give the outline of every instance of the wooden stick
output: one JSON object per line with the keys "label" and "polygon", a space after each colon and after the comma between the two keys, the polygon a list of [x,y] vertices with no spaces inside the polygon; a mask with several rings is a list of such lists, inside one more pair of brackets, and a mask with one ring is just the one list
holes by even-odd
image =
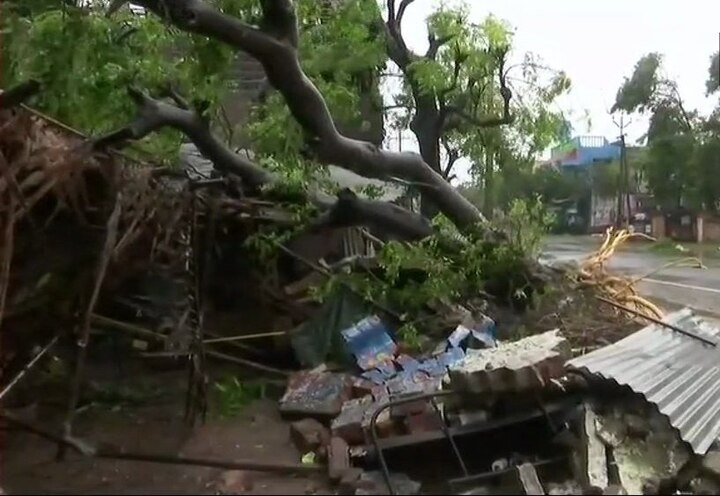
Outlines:
{"label": "wooden stick", "polygon": [[[114,208],[107,222],[107,233],[90,301],[86,310],[78,346],[77,360],[64,428],[64,436],[71,437],[72,423],[80,396],[81,383],[83,378],[89,342],[91,322],[93,311],[99,297],[102,284],[116,244],[121,213],[121,199],[119,193],[116,198]],[[64,458],[66,445],[59,445],[58,459]]]}
{"label": "wooden stick", "polygon": [[3,389],[0,393],[0,402],[12,389],[40,360],[56,343],[60,337],[60,333],[57,333],[26,365]]}
{"label": "wooden stick", "polygon": [[608,304],[626,312],[645,319],[653,323],[667,328],[679,333],[700,341],[713,347],[717,347],[717,343],[709,339],[685,330],[677,326],[643,314],[629,307],[612,301],[603,297],[595,296],[598,300]]}
{"label": "wooden stick", "polygon": [[130,333],[142,337],[152,339],[163,343],[168,338],[164,335],[144,328],[143,327],[113,319],[93,313],[91,317],[92,321],[98,325],[103,326]]}
{"label": "wooden stick", "polygon": [[269,332],[235,336],[225,337],[212,338],[203,340],[203,344],[230,342],[234,341],[256,339],[268,337],[288,335],[288,331],[276,331],[274,332]]}
{"label": "wooden stick", "polygon": [[[205,353],[208,356],[238,364],[244,366],[258,369],[263,371],[281,375],[286,378],[290,373],[290,372],[257,363],[249,360],[231,356],[212,350],[206,350]],[[158,352],[149,352],[141,353],[141,356],[150,358],[155,357],[186,357],[190,355],[190,351],[160,351]]]}
{"label": "wooden stick", "polygon": [[[285,246],[281,243],[274,241],[276,246],[289,255],[307,265],[314,270],[329,277],[334,276],[331,272],[316,264],[297,253],[296,253]],[[399,321],[403,321],[404,320],[400,314],[384,305],[380,304],[376,301],[370,300],[375,306],[394,317]],[[351,286],[343,281],[341,281],[345,287],[365,300],[365,296],[360,294]]]}
{"label": "wooden stick", "polygon": [[327,471],[326,467],[316,464],[280,464],[262,463],[245,460],[238,460],[230,461],[213,459],[195,458],[171,455],[160,455],[133,453],[126,453],[115,450],[105,449],[99,449],[95,457],[118,460],[124,460],[141,461],[153,463],[210,467],[231,470],[239,470],[293,474],[312,474]]}
{"label": "wooden stick", "polygon": [[285,377],[289,376],[290,372],[268,366],[249,360],[228,355],[212,350],[206,350],[206,355],[241,365],[257,369],[263,371],[281,375]]}
{"label": "wooden stick", "polygon": [[[147,339],[151,339],[160,342],[166,341],[167,337],[160,333],[155,332],[137,325],[132,324],[113,319],[97,314],[93,314],[92,317],[93,322],[100,326],[103,326],[136,335]],[[252,352],[256,354],[262,354],[259,350],[246,344],[233,341],[230,341],[226,343],[243,350]],[[216,333],[205,329],[204,333],[211,336],[216,336],[221,337]]]}
{"label": "wooden stick", "polygon": [[5,303],[9,288],[10,276],[10,272],[14,249],[15,211],[15,197],[10,193],[9,208],[7,213],[6,224],[3,235],[3,239],[1,247],[2,249],[2,256],[0,266],[0,330],[5,310]]}
{"label": "wooden stick", "polygon": [[46,429],[25,421],[6,411],[0,411],[0,417],[13,424],[39,436],[72,449],[83,455],[97,458],[140,461],[155,463],[181,465],[200,466],[233,470],[244,470],[268,472],[291,474],[311,474],[325,471],[326,467],[316,464],[296,464],[260,463],[252,461],[240,460],[227,461],[214,459],[194,458],[171,455],[135,453],[125,451],[113,446],[94,446],[88,442],[67,436],[55,434]]}

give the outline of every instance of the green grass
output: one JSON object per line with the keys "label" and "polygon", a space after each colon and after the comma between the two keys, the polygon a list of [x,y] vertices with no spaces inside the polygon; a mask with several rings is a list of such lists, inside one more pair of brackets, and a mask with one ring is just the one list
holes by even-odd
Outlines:
{"label": "green grass", "polygon": [[266,398],[266,384],[261,381],[241,381],[234,376],[230,376],[214,384],[216,403],[219,415],[224,418],[231,418],[240,414],[245,407],[257,400]]}

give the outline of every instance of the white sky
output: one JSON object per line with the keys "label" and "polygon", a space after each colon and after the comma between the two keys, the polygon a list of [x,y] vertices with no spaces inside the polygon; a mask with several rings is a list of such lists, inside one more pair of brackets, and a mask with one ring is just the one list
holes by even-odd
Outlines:
{"label": "white sky", "polygon": [[[687,107],[709,112],[717,102],[717,97],[708,100],[704,95],[710,57],[720,46],[720,2],[702,0],[469,0],[473,21],[479,21],[491,13],[509,22],[516,30],[514,41],[514,57],[518,62],[523,53],[530,51],[538,55],[551,67],[566,71],[574,84],[570,95],[560,101],[561,108],[573,117],[574,133],[600,135],[614,140],[619,132],[607,112],[613,103],[617,89],[625,77],[630,75],[636,61],[644,54],[654,51],[664,54],[664,66],[668,75],[676,80]],[[403,23],[403,33],[409,46],[421,53],[428,46],[424,20],[441,0],[417,0],[407,9]],[[631,143],[647,130],[647,119],[633,115],[631,125],[625,130]],[[588,130],[585,109],[589,112],[592,127]],[[412,147],[408,139],[403,145],[407,150]],[[397,148],[396,142],[389,145]]]}

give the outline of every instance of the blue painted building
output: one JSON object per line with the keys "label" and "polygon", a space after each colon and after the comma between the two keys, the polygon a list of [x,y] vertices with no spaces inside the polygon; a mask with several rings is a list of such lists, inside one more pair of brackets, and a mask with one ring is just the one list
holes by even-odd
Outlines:
{"label": "blue painted building", "polygon": [[567,142],[552,149],[551,154],[550,163],[555,166],[562,167],[586,167],[596,163],[606,163],[620,158],[621,151],[620,142],[611,143],[606,138],[599,136],[576,136]]}
{"label": "blue painted building", "polygon": [[575,199],[574,204],[567,212],[576,216],[584,226],[583,230],[600,232],[615,221],[617,201],[615,197],[602,197],[595,190],[590,169],[593,165],[608,164],[614,161],[619,161],[621,154],[621,142],[611,142],[601,136],[575,136],[564,143],[552,149],[550,159],[544,165],[556,168],[565,173],[585,177],[588,185],[587,195]]}

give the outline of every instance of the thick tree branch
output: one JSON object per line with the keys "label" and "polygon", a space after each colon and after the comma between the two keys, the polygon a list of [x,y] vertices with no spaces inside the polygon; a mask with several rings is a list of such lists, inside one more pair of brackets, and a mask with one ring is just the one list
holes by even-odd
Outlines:
{"label": "thick tree branch", "polygon": [[293,11],[291,0],[263,0],[264,14],[274,13],[279,18],[265,19],[264,23],[269,32],[263,32],[217,11],[200,0],[137,0],[136,3],[167,19],[181,29],[217,39],[244,51],[258,59],[265,69],[269,81],[283,96],[293,116],[304,129],[308,143],[320,161],[340,166],[366,177],[385,179],[394,176],[429,185],[420,189],[458,226],[464,227],[485,220],[477,209],[425,163],[417,154],[382,151],[370,143],[347,138],[338,132],[323,96],[302,70],[292,38],[293,33],[283,32]]}
{"label": "thick tree branch", "polygon": [[460,53],[459,50],[456,50],[454,59],[453,64],[453,75],[450,84],[445,88],[439,92],[438,99],[442,103],[449,94],[457,89],[459,82],[459,77],[462,67],[463,63],[467,60],[467,57]]}
{"label": "thick tree branch", "polygon": [[406,241],[415,241],[423,239],[433,234],[433,228],[430,222],[422,216],[390,203],[361,199],[349,189],[345,189],[339,192],[337,202],[314,222],[312,229],[332,228],[362,225],[371,229],[374,233],[390,232],[392,237]]}
{"label": "thick tree branch", "polygon": [[[186,100],[175,89],[169,88],[168,93],[178,106],[159,100],[154,99],[138,90],[131,87],[130,93],[138,107],[138,114],[131,124],[119,130],[94,140],[94,147],[99,148],[123,144],[128,141],[142,138],[165,127],[170,127],[178,130],[191,139],[203,156],[212,162],[218,171],[238,175],[246,185],[253,189],[268,185],[277,180],[275,176],[242,155],[233,152],[212,135],[207,124],[196,111],[192,110]],[[322,192],[307,192],[308,200],[325,212],[316,223],[315,227],[341,227],[362,226],[383,232],[389,232],[405,240],[412,241],[424,238],[432,234],[432,227],[428,220],[391,203],[357,198],[352,192],[343,192],[336,201]]]}
{"label": "thick tree branch", "polygon": [[402,26],[402,22],[406,9],[416,0],[401,0],[400,4],[397,11],[396,22],[397,28],[399,33],[401,33]]}
{"label": "thick tree branch", "polygon": [[189,104],[174,89],[168,91],[179,106],[175,106],[160,100],[154,99],[135,88],[129,88],[129,92],[138,107],[138,114],[132,123],[119,130],[95,140],[95,146],[99,148],[115,145],[121,145],[130,140],[138,140],[165,127],[170,127],[179,131],[188,136],[202,154],[210,160],[219,171],[238,175],[249,188],[256,189],[272,182],[274,176],[241,155],[235,153],[213,136],[207,124],[197,112],[189,108]]}
{"label": "thick tree branch", "polygon": [[0,109],[9,109],[21,104],[39,92],[41,86],[39,82],[35,80],[28,80],[17,85],[5,91],[0,90]]}
{"label": "thick tree branch", "polygon": [[431,31],[428,35],[428,39],[429,45],[424,58],[435,60],[437,56],[439,49],[454,39],[454,36],[449,36],[437,38]]}
{"label": "thick tree branch", "polygon": [[447,162],[445,167],[443,171],[443,175],[449,182],[450,178],[450,174],[454,165],[460,157],[459,151],[455,148],[451,147],[447,139],[441,140],[447,156]]}
{"label": "thick tree branch", "polygon": [[409,50],[401,34],[400,28],[396,11],[396,0],[387,0],[388,20],[383,26],[387,45],[388,55],[393,62],[404,72],[413,59],[418,57]]}

